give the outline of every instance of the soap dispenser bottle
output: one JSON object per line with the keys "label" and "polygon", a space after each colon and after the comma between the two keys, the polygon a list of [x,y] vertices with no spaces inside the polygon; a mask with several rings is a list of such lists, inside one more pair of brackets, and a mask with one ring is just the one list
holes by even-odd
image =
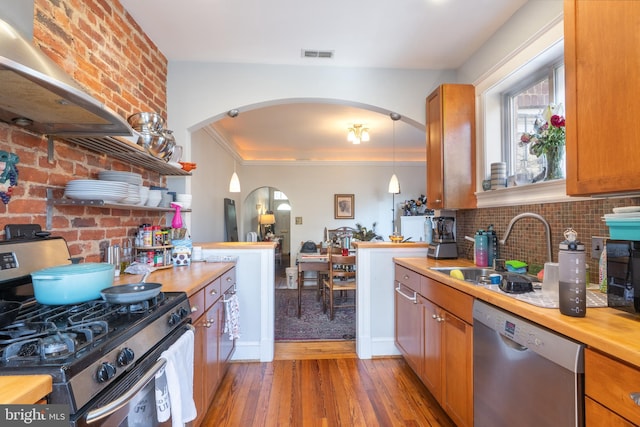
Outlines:
{"label": "soap dispenser bottle", "polygon": [[181,210],[181,205],[176,203],[171,203],[170,207],[174,207],[175,211],[171,224],[173,229],[179,229],[183,227],[183,223],[180,210]]}

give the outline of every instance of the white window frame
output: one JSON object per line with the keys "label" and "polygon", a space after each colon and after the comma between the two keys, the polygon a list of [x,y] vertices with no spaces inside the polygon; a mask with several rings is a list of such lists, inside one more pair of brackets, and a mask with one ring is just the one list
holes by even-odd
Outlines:
{"label": "white window frame", "polygon": [[559,19],[540,31],[526,43],[474,82],[476,89],[476,105],[477,141],[476,154],[477,160],[476,177],[477,187],[476,192],[478,208],[488,207],[572,201],[581,200],[566,196],[566,180],[556,180],[489,191],[482,191],[482,182],[490,173],[490,163],[502,161],[504,154],[502,140],[503,123],[502,119],[502,100],[501,96],[505,89],[524,79],[532,72],[528,70],[539,70],[543,64],[548,64],[563,53],[564,28],[563,20]]}

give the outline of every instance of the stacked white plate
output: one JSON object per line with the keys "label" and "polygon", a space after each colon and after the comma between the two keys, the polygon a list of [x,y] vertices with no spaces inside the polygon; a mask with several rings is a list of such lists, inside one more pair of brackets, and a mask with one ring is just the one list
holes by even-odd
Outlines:
{"label": "stacked white plate", "polygon": [[[134,205],[139,204],[141,199],[140,194],[140,185],[132,184],[127,184],[128,186],[128,195],[122,203],[126,204],[130,204]],[[111,181],[114,182],[116,181]]]}
{"label": "stacked white plate", "polygon": [[130,184],[138,185],[142,185],[143,181],[141,175],[136,173],[120,171],[100,171],[99,174],[99,179],[105,181],[109,181],[124,182]]}
{"label": "stacked white plate", "polygon": [[104,181],[98,180],[81,179],[68,182],[65,188],[65,196],[77,200],[101,200],[109,202],[123,202],[129,195],[129,184],[121,182]]}

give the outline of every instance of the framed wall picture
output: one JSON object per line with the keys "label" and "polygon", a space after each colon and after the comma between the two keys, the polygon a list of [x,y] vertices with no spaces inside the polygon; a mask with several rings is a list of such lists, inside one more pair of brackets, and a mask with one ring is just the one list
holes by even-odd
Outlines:
{"label": "framed wall picture", "polygon": [[334,205],[335,219],[354,219],[355,206],[354,203],[354,194],[334,194]]}

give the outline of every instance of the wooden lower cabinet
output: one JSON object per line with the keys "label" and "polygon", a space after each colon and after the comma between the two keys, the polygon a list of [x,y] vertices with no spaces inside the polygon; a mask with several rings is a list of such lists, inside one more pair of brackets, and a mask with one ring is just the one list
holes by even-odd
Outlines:
{"label": "wooden lower cabinet", "polygon": [[225,310],[224,296],[235,284],[235,268],[228,271],[222,276],[209,283],[206,287],[190,297],[190,301],[192,313],[192,322],[195,327],[194,382],[194,398],[198,415],[192,425],[197,427],[202,423],[208,408],[226,371],[227,364],[235,348],[235,341],[229,340],[228,335],[224,334]]}
{"label": "wooden lower cabinet", "polygon": [[472,312],[473,298],[446,285],[429,279],[401,266],[395,266],[396,305],[395,318],[396,344],[408,364],[420,378],[445,411],[458,426],[473,426],[473,370],[472,363],[473,339]]}
{"label": "wooden lower cabinet", "polygon": [[586,427],[605,426],[635,426],[640,425],[640,406],[630,396],[635,393],[640,399],[640,369],[609,357],[602,353],[586,348],[585,353],[585,423]]}

